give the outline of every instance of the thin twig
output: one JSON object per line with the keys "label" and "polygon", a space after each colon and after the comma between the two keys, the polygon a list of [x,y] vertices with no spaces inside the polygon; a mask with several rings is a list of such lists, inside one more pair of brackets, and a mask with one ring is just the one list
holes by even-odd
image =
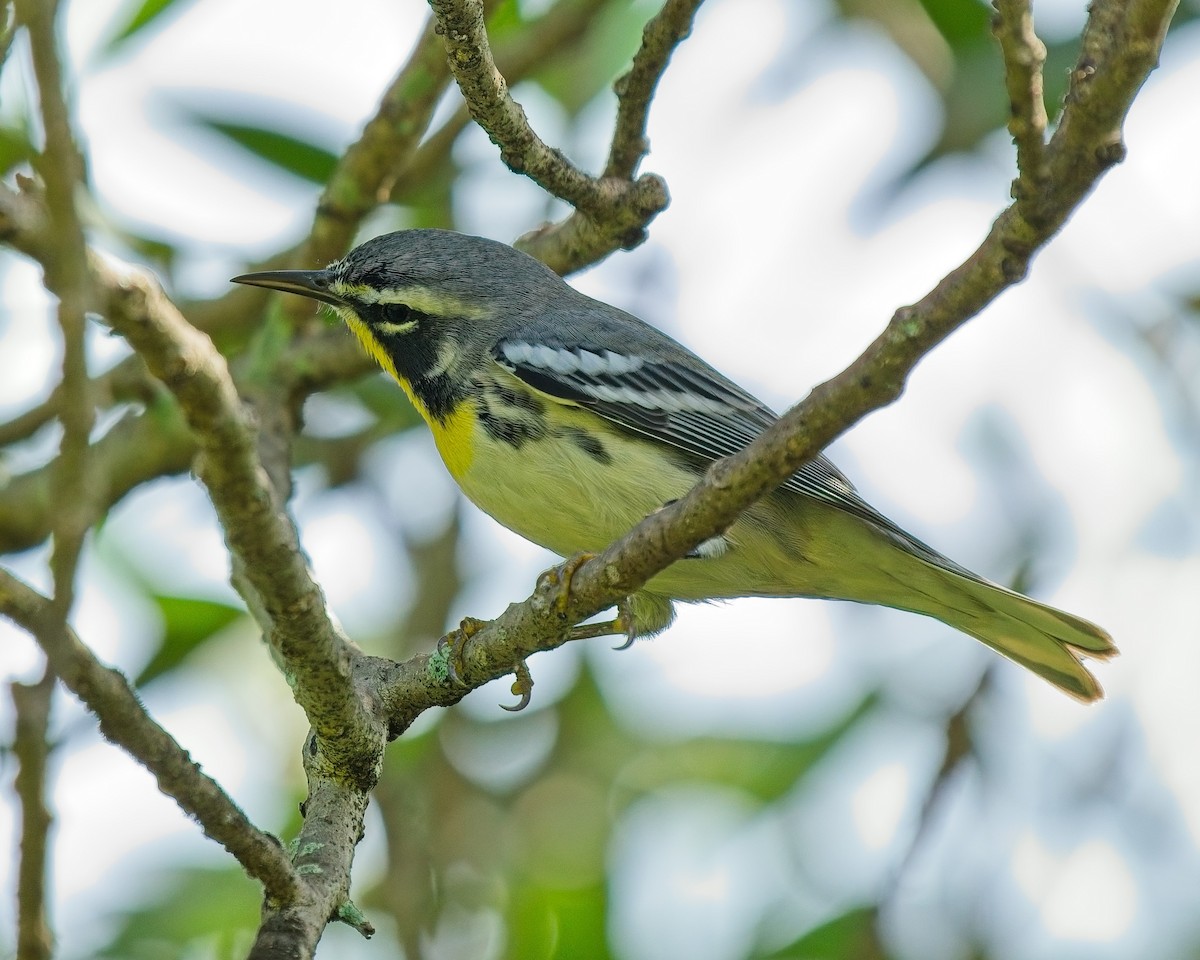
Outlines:
{"label": "thin twig", "polygon": [[17,896],[18,906],[18,928],[17,955],[21,960],[49,960],[53,952],[53,938],[47,916],[46,890],[52,816],[46,801],[48,767],[50,706],[55,683],[54,673],[48,666],[41,680],[33,684],[13,682],[11,691],[15,712],[13,754],[18,766],[13,785],[21,807],[21,833]]}
{"label": "thin twig", "polygon": [[[90,380],[87,389],[90,405],[94,408],[108,409],[119,403],[135,400],[147,400],[154,392],[153,380],[149,377],[142,362],[135,354],[121,361],[100,375]],[[0,424],[0,446],[7,446],[29,438],[44,426],[57,418],[64,403],[64,386],[61,382],[46,400]]]}
{"label": "thin twig", "polygon": [[284,850],[275,838],[257,829],[214,780],[203,773],[183,748],[147,714],[122,673],[101,663],[68,627],[62,627],[52,602],[0,568],[0,613],[32,634],[45,653],[53,672],[97,717],[102,734],[145,766],[155,777],[161,791],[172,798],[206,833],[229,851],[250,875],[262,883],[270,899],[295,900],[299,881]]}
{"label": "thin twig", "polygon": [[[587,36],[587,28],[594,23],[596,15],[608,0],[562,0],[520,31],[498,43],[495,52],[496,63],[509,83],[518,83],[551,58],[561,60],[575,55],[580,44]],[[450,152],[458,136],[472,119],[465,102],[442,126],[426,137],[407,167],[392,186],[390,199],[397,203],[409,190],[424,190],[443,173],[447,172],[452,162]],[[439,55],[445,60],[444,46],[438,40]],[[447,190],[451,177],[446,176]]]}
{"label": "thin twig", "polygon": [[603,176],[627,179],[632,179],[649,148],[646,132],[649,112],[657,86],[667,67],[674,49],[690,35],[696,14],[703,0],[667,0],[660,12],[648,21],[643,31],[641,46],[634,56],[630,69],[615,82],[614,87],[619,103],[614,133],[608,159]]}
{"label": "thin twig", "polygon": [[618,248],[631,248],[644,240],[646,226],[669,203],[665,185],[657,176],[645,175],[633,181],[615,177],[593,178],[571,163],[561,151],[546,144],[532,129],[522,107],[513,100],[506,81],[496,65],[486,32],[483,4],[478,0],[430,0],[452,71],[473,118],[500,149],[502,160],[514,171],[528,176],[551,194],[570,203],[587,223],[571,230],[551,228],[523,239],[518,245],[560,272],[598,259]]}
{"label": "thin twig", "polygon": [[1030,0],[994,0],[997,12],[993,22],[993,31],[999,42],[1005,65],[1005,80],[1010,106],[1008,127],[1015,143],[1022,192],[1027,192],[1045,177],[1044,157],[1047,116],[1045,107],[1042,70],[1046,59],[1046,47],[1035,32]]}
{"label": "thin twig", "polygon": [[496,65],[486,31],[484,6],[480,0],[430,0],[451,69],[473,118],[500,149],[501,159],[515,172],[525,174],[549,192],[578,208],[595,213],[602,211],[610,201],[597,180],[577,168],[558,150],[549,146],[532,129],[522,107],[513,100],[506,81]]}
{"label": "thin twig", "polygon": [[934,814],[947,795],[956,774],[963,762],[972,756],[975,748],[970,729],[970,715],[991,689],[995,674],[993,666],[989,665],[981,674],[975,688],[963,703],[945,721],[945,744],[939,768],[929,786],[923,802],[916,829],[909,843],[908,848],[892,875],[890,885],[892,894],[930,834],[934,824]]}
{"label": "thin twig", "polygon": [[[185,472],[193,465],[197,449],[195,439],[172,399],[166,398],[140,413],[128,412],[92,446],[89,479],[93,503],[101,510],[108,509],[137,487],[156,478]],[[57,468],[55,462],[6,480],[0,493],[0,554],[18,552],[41,544],[50,533],[55,509],[52,477]]]}
{"label": "thin twig", "polygon": [[30,437],[43,427],[56,419],[59,413],[59,393],[57,389],[46,400],[16,415],[12,419],[0,424],[0,446],[9,446]]}

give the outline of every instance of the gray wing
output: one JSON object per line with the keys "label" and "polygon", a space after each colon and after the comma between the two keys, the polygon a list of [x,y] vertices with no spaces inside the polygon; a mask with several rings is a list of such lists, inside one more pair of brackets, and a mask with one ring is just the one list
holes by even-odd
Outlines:
{"label": "gray wing", "polygon": [[[663,335],[666,345],[652,341],[641,352],[633,342],[624,350],[533,342],[516,335],[499,343],[492,354],[497,363],[531,387],[555,399],[587,408],[624,430],[665,443],[706,463],[737,453],[779,418],[750,394]],[[822,454],[805,464],[782,485],[782,489],[824,501],[875,525],[908,552],[974,580],[978,577],[912,537],[866,502],[833,463]]]}

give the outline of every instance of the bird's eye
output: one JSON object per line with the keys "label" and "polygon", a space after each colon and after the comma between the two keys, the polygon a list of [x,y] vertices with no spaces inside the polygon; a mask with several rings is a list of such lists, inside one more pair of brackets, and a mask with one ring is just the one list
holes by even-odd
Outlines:
{"label": "bird's eye", "polygon": [[416,322],[420,315],[409,306],[402,303],[386,303],[381,306],[381,315],[383,323],[399,326],[409,326]]}

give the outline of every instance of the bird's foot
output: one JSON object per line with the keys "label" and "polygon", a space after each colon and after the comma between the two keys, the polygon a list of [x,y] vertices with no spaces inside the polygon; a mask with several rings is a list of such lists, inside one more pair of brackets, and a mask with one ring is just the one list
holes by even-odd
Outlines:
{"label": "bird's foot", "polygon": [[501,709],[510,712],[519,712],[525,709],[531,701],[532,692],[534,681],[525,660],[519,660],[514,667],[514,680],[510,688],[512,694],[520,698],[518,703],[510,706],[501,704]]}
{"label": "bird's foot", "polygon": [[[611,620],[573,626],[568,634],[568,640],[581,640],[602,636],[621,635],[627,640],[615,649],[623,650],[631,646],[635,638],[634,623],[629,601],[625,599],[617,603],[617,616]],[[539,588],[550,582],[558,585],[559,590],[554,600],[555,607],[560,616],[565,614],[573,577],[583,565],[595,557],[594,553],[584,552],[575,555],[560,565],[544,572],[539,579]]]}
{"label": "bird's foot", "polygon": [[578,570],[589,561],[595,558],[596,554],[589,552],[581,552],[566,560],[561,564],[545,571],[538,577],[537,586],[539,590],[549,587],[557,586],[558,590],[553,600],[554,610],[561,617],[565,615],[573,579]]}
{"label": "bird's foot", "polygon": [[[461,688],[469,686],[463,679],[466,666],[464,657],[467,643],[485,626],[487,622],[468,617],[461,621],[459,627],[440,640],[438,646],[438,654],[444,659],[446,676],[450,683]],[[519,660],[514,666],[515,679],[511,687],[512,693],[520,698],[517,704],[510,706],[501,705],[502,709],[512,712],[517,712],[526,708],[530,703],[534,682],[525,660]]]}
{"label": "bird's foot", "polygon": [[485,621],[467,616],[460,621],[459,627],[440,639],[438,643],[437,654],[444,659],[446,676],[452,685],[466,688],[466,683],[463,679],[466,664],[464,659],[466,646],[470,639],[486,625]]}

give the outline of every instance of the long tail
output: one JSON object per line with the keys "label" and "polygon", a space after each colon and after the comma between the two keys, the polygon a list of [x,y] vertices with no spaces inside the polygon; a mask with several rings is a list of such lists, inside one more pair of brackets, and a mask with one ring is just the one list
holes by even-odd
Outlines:
{"label": "long tail", "polygon": [[[1109,634],[1093,623],[988,582],[966,577],[928,564],[931,573],[929,598],[933,601],[927,609],[911,609],[934,617],[974,637],[1082,701],[1089,702],[1103,697],[1102,687],[1082,663],[1084,657],[1103,660],[1116,655],[1118,651]],[[910,599],[919,601],[921,595],[911,590]]]}
{"label": "long tail", "polygon": [[932,617],[972,636],[1083,702],[1101,699],[1104,690],[1083,664],[1084,658],[1106,660],[1119,652],[1108,633],[1093,623],[1024,596],[982,578],[945,557],[880,516],[879,524],[844,515],[824,518],[834,536],[829,539],[840,553],[828,568],[841,572],[823,595],[879,604]]}
{"label": "long tail", "polygon": [[873,554],[878,565],[871,596],[854,597],[933,617],[972,636],[1083,702],[1101,699],[1104,690],[1083,663],[1084,658],[1104,660],[1119,654],[1109,634],[1093,623],[1027,597],[986,580],[948,560],[925,545],[904,535],[905,543],[891,535],[893,549]]}

